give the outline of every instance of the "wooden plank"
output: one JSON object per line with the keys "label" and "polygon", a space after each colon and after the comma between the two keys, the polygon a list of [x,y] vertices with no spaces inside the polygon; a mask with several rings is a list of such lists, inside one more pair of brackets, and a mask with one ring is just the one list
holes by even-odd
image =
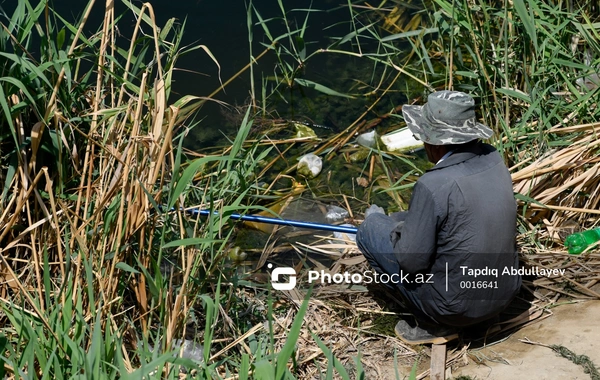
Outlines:
{"label": "wooden plank", "polygon": [[431,353],[430,376],[430,380],[445,380],[446,360],[446,344],[433,344]]}

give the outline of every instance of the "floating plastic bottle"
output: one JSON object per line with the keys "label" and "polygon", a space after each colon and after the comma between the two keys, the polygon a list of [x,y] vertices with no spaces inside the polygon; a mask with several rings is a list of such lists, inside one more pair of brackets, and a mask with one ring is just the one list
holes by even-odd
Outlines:
{"label": "floating plastic bottle", "polygon": [[572,234],[568,236],[565,240],[564,244],[570,254],[576,255],[580,254],[587,248],[596,242],[600,241],[600,227],[594,229]]}
{"label": "floating plastic bottle", "polygon": [[322,168],[322,159],[318,156],[312,153],[310,153],[301,157],[297,166],[297,172],[302,175],[308,178],[313,178],[317,176],[321,172]]}

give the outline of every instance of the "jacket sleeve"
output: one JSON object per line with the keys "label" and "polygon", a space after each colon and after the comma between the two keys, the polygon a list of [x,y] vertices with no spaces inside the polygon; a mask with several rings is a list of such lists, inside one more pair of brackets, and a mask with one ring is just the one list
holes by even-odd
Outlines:
{"label": "jacket sleeve", "polygon": [[436,249],[437,228],[439,217],[436,211],[436,206],[433,195],[430,190],[419,182],[417,182],[414,188],[407,215],[405,221],[401,227],[392,232],[392,241],[395,241],[394,246],[394,251],[401,268],[410,273],[414,273],[423,272],[430,268]]}

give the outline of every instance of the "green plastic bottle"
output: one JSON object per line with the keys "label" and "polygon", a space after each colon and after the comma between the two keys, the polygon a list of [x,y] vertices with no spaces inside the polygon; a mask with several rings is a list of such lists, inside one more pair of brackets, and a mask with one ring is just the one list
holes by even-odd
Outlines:
{"label": "green plastic bottle", "polygon": [[576,255],[580,254],[589,246],[599,241],[600,241],[600,227],[594,229],[572,234],[568,236],[565,240],[564,244],[570,254]]}

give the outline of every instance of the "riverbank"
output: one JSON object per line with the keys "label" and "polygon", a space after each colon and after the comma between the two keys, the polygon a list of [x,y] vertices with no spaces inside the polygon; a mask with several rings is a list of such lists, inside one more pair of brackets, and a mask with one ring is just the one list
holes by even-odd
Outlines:
{"label": "riverbank", "polygon": [[598,329],[598,316],[600,312],[600,301],[561,301],[549,309],[550,316],[518,330],[504,341],[478,349],[470,349],[462,362],[451,373],[451,377],[469,376],[473,379],[503,380],[508,379],[535,379],[544,380],[567,379],[598,379],[600,360],[600,329]]}

